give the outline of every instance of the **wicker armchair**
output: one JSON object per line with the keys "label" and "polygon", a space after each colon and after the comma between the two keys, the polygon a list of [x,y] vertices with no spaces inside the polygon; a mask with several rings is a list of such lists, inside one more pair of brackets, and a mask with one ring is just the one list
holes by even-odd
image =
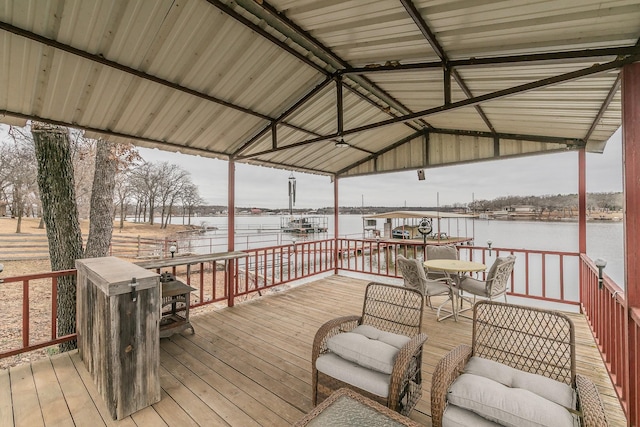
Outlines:
{"label": "wicker armchair", "polygon": [[[576,408],[568,410],[564,405],[557,406],[570,417],[578,416],[582,426],[608,426],[600,396],[593,382],[586,377],[576,374],[574,325],[566,315],[557,312],[490,301],[481,301],[474,306],[472,346],[460,345],[447,354],[437,365],[432,378],[431,399],[432,425],[436,427],[443,426],[443,417],[452,417],[464,412],[475,417],[482,416],[466,409],[457,408],[451,401],[456,382],[464,375],[477,374],[470,366],[475,361],[482,360],[493,366],[502,366],[524,376],[528,380],[539,381],[546,386],[538,388],[545,393],[550,379],[561,387],[567,387],[572,397],[578,397],[573,404]],[[508,387],[509,393],[505,401],[512,400],[518,389]],[[489,394],[489,389],[475,387],[480,393]],[[537,417],[542,411],[534,408],[531,413]],[[551,425],[561,425],[555,418]],[[523,404],[531,409],[531,401]]]}
{"label": "wicker armchair", "polygon": [[[422,348],[427,339],[427,334],[421,333],[423,310],[423,296],[419,291],[402,287],[371,282],[366,287],[362,316],[349,316],[333,319],[322,325],[315,335],[312,352],[312,374],[313,404],[316,405],[325,399],[334,391],[344,387],[349,388],[404,415],[408,415],[422,396],[421,378]],[[351,338],[357,333],[356,327],[360,329],[374,330],[383,335],[402,339],[396,347],[396,353],[389,360],[388,373],[360,364],[340,353],[330,344],[338,339]],[[362,352],[367,358],[377,351]]]}

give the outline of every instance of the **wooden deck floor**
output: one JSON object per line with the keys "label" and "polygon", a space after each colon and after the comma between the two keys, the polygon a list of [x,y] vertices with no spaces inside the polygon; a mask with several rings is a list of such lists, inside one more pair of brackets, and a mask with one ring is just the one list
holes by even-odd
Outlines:
{"label": "wooden deck floor", "polygon": [[[310,356],[314,333],[323,322],[337,316],[360,313],[366,281],[339,276],[335,276],[229,308],[201,314],[191,317],[197,334],[176,335],[161,341],[161,369],[162,401],[116,423],[111,419],[76,351],[0,372],[0,426],[86,426],[97,427],[102,425],[143,426],[288,426],[311,409]],[[410,418],[430,427],[430,378],[437,361],[448,351],[460,343],[470,343],[471,320],[435,322],[435,313],[426,308],[423,330],[430,336],[424,348],[425,354],[423,365],[424,394]],[[604,400],[610,422],[614,426],[625,426],[624,417],[584,318],[579,315],[571,315],[576,325],[578,370],[596,382]]]}

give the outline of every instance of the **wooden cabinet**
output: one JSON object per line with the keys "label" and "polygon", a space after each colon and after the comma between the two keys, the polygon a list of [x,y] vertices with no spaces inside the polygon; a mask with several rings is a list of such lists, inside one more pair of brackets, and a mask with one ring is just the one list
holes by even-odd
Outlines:
{"label": "wooden cabinet", "polygon": [[161,298],[158,274],[115,257],[76,260],[78,273],[77,294],[77,324],[79,353],[113,419],[121,419],[141,409],[160,401],[161,393],[159,374],[160,361],[159,332]]}

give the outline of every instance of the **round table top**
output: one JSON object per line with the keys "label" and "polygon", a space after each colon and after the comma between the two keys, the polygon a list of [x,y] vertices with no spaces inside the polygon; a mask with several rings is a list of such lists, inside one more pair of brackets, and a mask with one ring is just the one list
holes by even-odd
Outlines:
{"label": "round table top", "polygon": [[487,269],[486,265],[478,262],[468,261],[463,260],[443,259],[436,259],[432,260],[428,260],[423,263],[425,268],[430,269],[452,272],[474,272],[483,271]]}

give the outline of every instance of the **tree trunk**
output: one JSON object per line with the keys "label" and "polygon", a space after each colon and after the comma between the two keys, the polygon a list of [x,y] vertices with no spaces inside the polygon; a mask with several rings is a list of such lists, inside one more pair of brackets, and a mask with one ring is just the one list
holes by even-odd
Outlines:
{"label": "tree trunk", "polygon": [[[43,218],[46,225],[52,271],[75,268],[75,260],[82,257],[82,239],[75,196],[73,168],[71,157],[70,143],[66,129],[42,124],[35,123],[32,127],[38,169],[37,178],[43,209]],[[66,276],[58,279],[57,290],[57,328],[59,336],[76,333],[76,276]],[[59,344],[61,352],[76,348],[76,341]]]}
{"label": "tree trunk", "polygon": [[115,184],[115,177],[117,170],[117,157],[115,156],[113,144],[106,141],[98,141],[96,149],[95,168],[91,197],[90,210],[90,227],[85,254],[86,258],[101,257],[108,256],[113,228],[113,219],[111,214],[113,207],[113,203]]}

